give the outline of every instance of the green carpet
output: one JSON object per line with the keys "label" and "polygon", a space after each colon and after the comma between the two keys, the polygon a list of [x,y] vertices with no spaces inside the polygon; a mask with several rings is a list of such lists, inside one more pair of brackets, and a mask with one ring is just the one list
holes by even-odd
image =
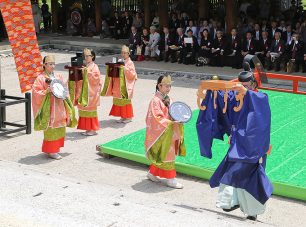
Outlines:
{"label": "green carpet", "polygon": [[[272,113],[271,142],[273,148],[270,156],[268,156],[266,171],[269,178],[273,183],[274,187],[274,194],[297,199],[306,200],[306,96],[293,94],[269,91],[263,91],[269,95],[269,100]],[[205,179],[209,179],[211,175],[224,157],[228,148],[227,138],[223,141],[215,140],[213,146],[213,159],[208,159],[200,156],[199,148],[195,124],[198,116],[198,110],[194,110],[192,121],[185,125],[185,138],[187,150],[187,157],[178,157],[176,165],[177,171],[183,173]],[[101,146],[102,152],[146,164],[149,164],[144,155],[144,147],[145,129],[143,129],[102,145]]]}

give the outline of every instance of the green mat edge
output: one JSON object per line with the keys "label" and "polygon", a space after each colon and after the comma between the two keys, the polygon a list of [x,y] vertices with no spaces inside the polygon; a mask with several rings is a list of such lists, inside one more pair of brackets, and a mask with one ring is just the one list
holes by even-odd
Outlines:
{"label": "green mat edge", "polygon": [[[276,195],[290,198],[295,199],[306,201],[306,188],[297,187],[278,182],[272,182],[274,189],[273,194]],[[100,149],[99,153],[103,154],[103,153],[111,155],[129,160],[148,165],[150,165],[150,163],[144,155],[133,153],[118,149],[114,149],[110,147],[105,146],[100,144]],[[212,175],[214,170],[207,168],[202,168],[177,162],[175,164],[177,172],[196,177],[206,180],[209,180]]]}

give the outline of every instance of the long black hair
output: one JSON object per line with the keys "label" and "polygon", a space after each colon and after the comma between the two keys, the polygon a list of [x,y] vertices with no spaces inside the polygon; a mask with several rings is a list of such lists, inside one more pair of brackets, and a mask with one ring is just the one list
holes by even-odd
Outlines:
{"label": "long black hair", "polygon": [[160,84],[165,76],[166,75],[163,75],[159,77],[157,81],[156,88],[156,92],[159,91],[158,85]]}
{"label": "long black hair", "polygon": [[92,60],[95,61],[96,57],[96,53],[92,50],[91,49]]}

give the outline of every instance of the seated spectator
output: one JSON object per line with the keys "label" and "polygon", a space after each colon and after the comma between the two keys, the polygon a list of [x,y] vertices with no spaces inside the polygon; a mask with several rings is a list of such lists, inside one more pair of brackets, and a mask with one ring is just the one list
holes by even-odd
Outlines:
{"label": "seated spectator", "polygon": [[199,29],[198,34],[197,36],[199,45],[200,45],[203,33],[203,31],[206,29],[209,33],[210,27],[208,26],[208,22],[207,20],[203,20],[202,24],[200,24],[200,28]]}
{"label": "seated spectator", "polygon": [[212,21],[212,25],[209,32],[210,34],[211,39],[214,40],[215,40],[218,28],[217,27],[217,21]]}
{"label": "seated spectator", "polygon": [[259,45],[258,43],[259,48],[258,52],[261,52],[258,54],[257,55],[259,59],[262,63],[265,68],[265,58],[267,54],[267,53],[270,49],[271,45],[271,41],[272,40],[268,39],[268,33],[267,31],[263,31],[261,37],[262,37],[259,41]]}
{"label": "seated spectator", "polygon": [[211,56],[212,41],[211,41],[208,30],[206,29],[204,29],[201,36],[202,36],[198,53],[197,66],[202,66],[209,63]]}
{"label": "seated spectator", "polygon": [[[300,67],[304,65],[303,60],[304,43],[299,39],[299,35],[294,33],[292,36],[292,40],[291,41],[286,47],[285,53],[284,54],[283,61],[285,68],[286,71],[290,73],[294,71],[297,72],[299,71]],[[304,69],[306,67],[303,67],[303,71]]]}
{"label": "seated spectator", "polygon": [[287,27],[286,28],[286,24],[284,20],[281,20],[280,22],[280,26],[278,28],[282,33],[285,32]]}
{"label": "seated spectator", "polygon": [[291,25],[289,25],[285,28],[287,29],[282,33],[281,37],[284,41],[286,45],[290,45],[288,44],[291,43],[293,33],[292,35],[292,29]]}
{"label": "seated spectator", "polygon": [[151,24],[151,26],[157,27],[155,28],[158,29],[159,27],[159,18],[156,12],[155,11],[155,15]]}
{"label": "seated spectator", "polygon": [[129,12],[127,11],[124,12],[124,17],[122,18],[123,32],[123,37],[128,38],[130,34],[129,34],[131,30],[131,28],[133,21],[133,17],[129,15]]}
{"label": "seated spectator", "polygon": [[267,53],[265,60],[266,69],[271,70],[273,66],[275,67],[275,71],[279,71],[280,69],[280,64],[282,60],[283,54],[285,49],[285,45],[284,41],[280,39],[281,35],[281,33],[277,31],[276,33],[275,31],[275,37],[271,44],[270,50]]}
{"label": "seated spectator", "polygon": [[141,36],[141,46],[140,44],[141,51],[141,55],[138,55],[138,59],[136,60],[141,61],[143,61],[145,59],[144,54],[145,56],[145,51],[146,47],[149,43],[149,41],[150,37],[148,28],[143,28]]}
{"label": "seated spectator", "polygon": [[170,54],[169,49],[171,48],[168,48],[174,44],[174,39],[172,35],[170,34],[169,29],[167,26],[164,26],[163,29],[163,34],[162,32],[160,40],[158,46],[158,47],[160,51],[160,54],[158,59],[159,61],[163,60],[168,63]]}
{"label": "seated spectator", "polygon": [[186,12],[182,12],[181,17],[181,28],[186,29],[184,28],[188,27],[189,23],[189,19],[190,20]]}
{"label": "seated spectator", "polygon": [[69,35],[73,35],[77,33],[77,29],[73,23],[72,22],[70,18],[67,20],[66,29],[66,33]]}
{"label": "seated spectator", "polygon": [[137,30],[137,32],[141,33],[141,31],[143,24],[143,19],[141,18],[139,13],[137,12],[134,18],[133,19],[133,24],[132,24]]}
{"label": "seated spectator", "polygon": [[223,37],[223,33],[221,30],[217,30],[216,34],[216,38],[214,39],[212,48],[211,53],[212,53],[211,64],[213,66],[217,66],[222,67],[224,66],[225,56],[226,55],[229,53],[229,49],[227,40]]}
{"label": "seated spectator", "polygon": [[228,66],[230,66],[233,68],[237,68],[237,69],[241,68],[242,59],[241,50],[241,39],[238,37],[237,32],[237,31],[234,27],[231,31],[231,37],[228,41],[229,45],[229,54],[226,58],[228,63]]}
{"label": "seated spectator", "polygon": [[156,31],[156,27],[152,26],[150,28],[150,37],[149,42],[145,49],[145,54],[146,60],[152,59],[150,60],[155,60],[158,52],[159,52],[158,47],[158,43],[160,39],[160,34]]}
{"label": "seated spectator", "polygon": [[181,54],[182,56],[182,51],[184,44],[184,38],[187,37],[183,34],[183,30],[182,28],[178,28],[177,31],[177,37],[175,41],[174,48],[170,48],[171,63],[178,61],[178,63],[182,63],[183,60]]}
{"label": "seated spectator", "polygon": [[107,20],[103,19],[102,18],[102,22],[101,31],[100,38],[102,39],[106,37],[109,37],[110,35],[109,24],[108,26]]}
{"label": "seated spectator", "polygon": [[269,29],[267,23],[267,21],[266,20],[262,20],[261,26],[261,30],[263,31],[267,31],[268,33]]}
{"label": "seated spectator", "polygon": [[180,21],[177,17],[177,15],[178,14],[174,13],[173,12],[172,17],[169,22],[169,29],[171,34],[174,35],[175,35],[177,30],[180,26]]}
{"label": "seated spectator", "polygon": [[190,30],[192,30],[193,34],[193,36],[197,37],[197,28],[195,25],[194,27],[193,20],[189,20],[189,23],[187,28],[186,26],[185,35],[189,35],[186,33]]}
{"label": "seated spectator", "polygon": [[123,30],[122,24],[122,20],[120,16],[119,18],[119,14],[120,13],[116,12],[115,11],[114,16],[111,20],[111,23],[110,28],[112,32],[112,36],[116,39],[117,39],[121,38],[122,34],[122,28]]}
{"label": "seated spectator", "polygon": [[141,44],[141,38],[139,34],[138,34],[136,29],[133,25],[131,28],[131,33],[129,37],[129,46],[128,44],[130,51],[130,56],[133,61],[136,61],[137,59],[137,46],[138,48]]}
{"label": "seated spectator", "polygon": [[260,27],[261,26],[257,23],[255,23],[254,27],[253,36],[256,41],[259,41],[261,38],[262,33]]}
{"label": "seated spectator", "polygon": [[246,39],[243,41],[241,50],[241,54],[243,58],[248,54],[253,55],[255,55],[256,51],[256,50],[260,49],[258,47],[258,45],[255,40],[254,40],[252,36],[252,32],[250,31],[249,30],[246,34]]}
{"label": "seated spectator", "polygon": [[280,32],[281,35],[282,31],[277,28],[277,23],[274,19],[272,22],[271,20],[271,28],[269,30],[269,38],[272,39],[275,37],[275,33],[278,32]]}
{"label": "seated spectator", "polygon": [[[187,35],[186,40],[184,38],[184,43],[183,48],[181,52],[181,58],[184,64],[188,65],[189,64],[195,64],[195,56],[198,50],[198,43],[197,39],[193,34],[193,32],[190,28],[187,32]],[[186,42],[187,38],[192,39],[190,43],[188,42]]]}
{"label": "seated spectator", "polygon": [[87,28],[87,36],[92,37],[96,34],[96,27],[93,21],[93,19],[89,18],[88,17]]}

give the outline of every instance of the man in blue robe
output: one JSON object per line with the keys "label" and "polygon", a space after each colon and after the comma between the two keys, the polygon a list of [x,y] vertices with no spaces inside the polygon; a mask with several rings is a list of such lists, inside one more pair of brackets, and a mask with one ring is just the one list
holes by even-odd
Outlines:
{"label": "man in blue robe", "polygon": [[[218,139],[222,140],[225,133],[229,136],[229,142],[230,146],[226,155],[212,176],[209,182],[212,188],[219,187],[218,197],[216,205],[227,212],[240,208],[246,214],[248,219],[256,220],[258,215],[264,213],[266,202],[272,194],[273,188],[265,172],[266,155],[270,148],[270,136],[271,114],[267,95],[257,91],[257,82],[252,72],[244,71],[239,74],[238,80],[242,84],[237,84],[228,94],[226,112],[223,114],[224,102],[224,91],[218,91],[216,101],[214,101],[214,96],[211,90],[206,91],[206,96],[202,103],[207,109],[200,111],[197,122],[197,131],[201,155],[208,158],[212,158],[212,152],[211,150],[213,139]],[[234,111],[234,107],[238,107],[239,103],[235,97],[238,93],[243,94],[244,97],[242,109],[238,112]],[[214,107],[216,102],[216,110]]]}

